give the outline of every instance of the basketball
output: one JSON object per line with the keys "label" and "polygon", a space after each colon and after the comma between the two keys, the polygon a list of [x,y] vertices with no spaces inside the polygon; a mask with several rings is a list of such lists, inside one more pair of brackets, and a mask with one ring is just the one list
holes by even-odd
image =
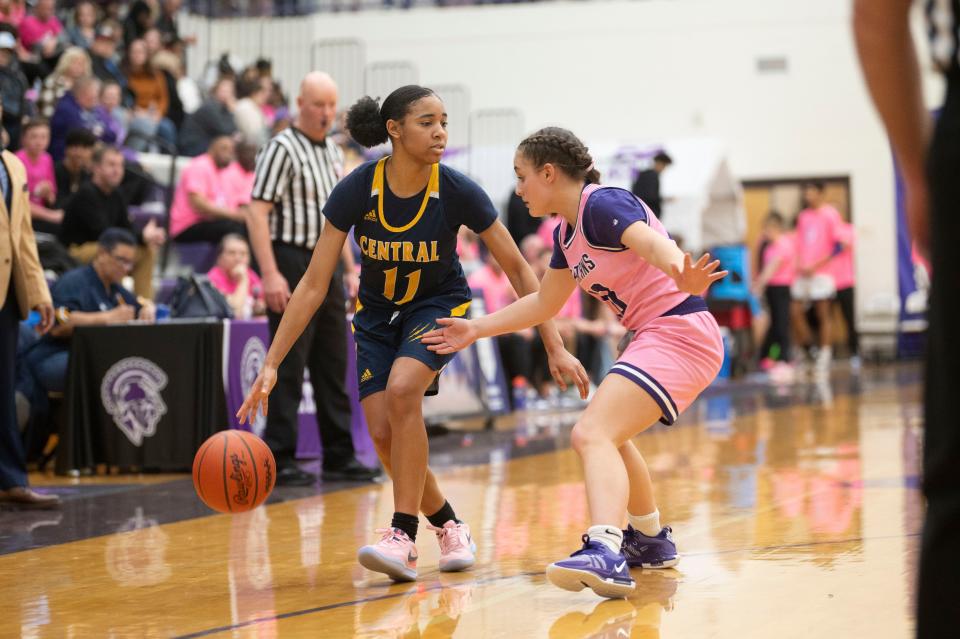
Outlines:
{"label": "basketball", "polygon": [[275,460],[268,446],[258,437],[250,432],[238,430],[227,430],[215,434],[204,442],[196,453],[193,466],[193,479],[196,493],[205,504],[212,509],[224,513],[237,513],[252,510],[264,502],[271,492],[276,478]]}

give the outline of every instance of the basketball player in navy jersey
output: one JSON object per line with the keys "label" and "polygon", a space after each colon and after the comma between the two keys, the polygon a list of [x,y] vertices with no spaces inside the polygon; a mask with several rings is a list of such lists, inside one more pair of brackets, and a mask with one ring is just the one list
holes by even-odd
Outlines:
{"label": "basketball player in navy jersey", "polygon": [[[456,253],[457,232],[462,224],[479,234],[521,296],[538,290],[537,279],[499,218],[489,198],[473,180],[439,162],[447,141],[447,117],[442,100],[430,89],[409,84],[394,91],[379,105],[369,97],[361,99],[348,112],[347,125],[355,141],[368,148],[391,140],[393,155],[360,166],[334,188],[322,212],[327,219],[307,273],[293,294],[260,373],[238,414],[242,421],[266,409],[268,395],[276,380],[276,369],[326,295],[327,286],[348,232],[353,229],[362,254],[360,292],[354,323],[361,404],[381,462],[393,478],[395,510],[390,527],[379,530],[380,541],[359,549],[360,564],[402,582],[416,579],[418,512],[426,514],[441,548],[440,571],[459,571],[473,566],[475,549],[468,526],[457,518],[427,465],[428,447],[421,398],[451,356],[431,352],[419,338],[437,326],[436,318],[465,316],[472,297]],[[554,379],[565,389],[564,377],[573,379],[585,399],[589,383],[584,367],[566,351],[552,322],[540,327]]]}

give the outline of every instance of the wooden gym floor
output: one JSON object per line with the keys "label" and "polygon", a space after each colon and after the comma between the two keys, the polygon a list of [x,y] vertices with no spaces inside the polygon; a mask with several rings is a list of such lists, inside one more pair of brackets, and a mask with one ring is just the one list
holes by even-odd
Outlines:
{"label": "wooden gym floor", "polygon": [[776,389],[752,382],[712,388],[673,428],[658,426],[636,439],[653,473],[664,521],[673,526],[683,558],[677,570],[633,572],[639,587],[629,600],[603,601],[589,592],[561,592],[543,581],[544,565],[576,549],[587,518],[578,462],[567,440],[575,414],[515,418],[491,433],[456,431],[431,439],[435,469],[458,515],[470,523],[479,546],[477,568],[464,574],[439,574],[436,543],[421,525],[420,582],[394,586],[355,564],[356,547],[375,539],[373,530],[390,522],[390,484],[276,490],[267,506],[241,516],[212,515],[194,497],[189,477],[72,479],[37,477],[35,483],[65,496],[62,512],[0,512],[0,637],[478,637],[664,637],[911,637],[915,571],[922,506],[917,477],[921,433],[917,367],[901,365],[864,371],[859,380],[838,371],[831,382]]}

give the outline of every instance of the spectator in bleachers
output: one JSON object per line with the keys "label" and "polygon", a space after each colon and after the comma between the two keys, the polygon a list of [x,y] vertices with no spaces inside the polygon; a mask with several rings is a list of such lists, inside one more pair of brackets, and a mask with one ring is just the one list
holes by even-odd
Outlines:
{"label": "spectator in bleachers", "polygon": [[[97,239],[107,228],[120,228],[133,231],[126,203],[118,190],[124,175],[124,157],[116,147],[105,145],[95,151],[93,157],[93,168],[91,180],[80,187],[65,209],[60,238],[74,259],[82,263],[89,263],[98,253]],[[166,241],[165,231],[151,219],[137,236],[140,242],[136,250],[132,275],[135,293],[148,299],[153,299],[152,274],[156,250]]]}
{"label": "spectator in bleachers", "polygon": [[[118,83],[126,91],[126,77],[116,61],[116,51],[118,31],[114,25],[102,24],[97,30],[89,52],[93,74],[103,82],[112,81]],[[125,100],[125,104],[132,101]]]}
{"label": "spectator in bleachers", "polygon": [[518,244],[522,254],[527,261],[532,266],[539,276],[541,276],[542,256],[547,248],[541,237],[537,233],[526,235]]}
{"label": "spectator in bleachers", "polygon": [[123,23],[123,43],[127,48],[135,40],[142,39],[144,35],[153,25],[153,21],[152,10],[149,3],[143,0],[137,0],[130,4],[126,17]]}
{"label": "spectator in bleachers", "polygon": [[92,158],[97,139],[91,132],[84,129],[74,129],[67,134],[65,144],[65,152],[63,160],[55,164],[54,170],[57,194],[56,209],[65,210],[73,196],[77,192],[81,185],[89,180],[92,166]]}
{"label": "spectator in bleachers", "polygon": [[240,80],[237,89],[238,98],[234,111],[234,116],[238,131],[248,140],[261,147],[267,140],[269,132],[267,120],[262,108],[266,103],[272,90],[272,82],[267,78],[254,77]]}
{"label": "spectator in bleachers", "polygon": [[236,145],[236,160],[227,169],[228,179],[230,191],[236,198],[238,205],[244,205],[249,203],[255,178],[255,171],[256,157],[259,147],[251,142],[242,139]]}
{"label": "spectator in bleachers", "polygon": [[74,9],[74,24],[67,29],[66,41],[69,45],[89,49],[95,39],[97,18],[97,9],[94,3],[90,0],[80,0],[76,5]]}
{"label": "spectator in bleachers", "polygon": [[185,120],[179,136],[179,149],[181,154],[192,157],[199,155],[207,149],[214,138],[224,135],[233,135],[237,129],[233,114],[235,103],[235,83],[232,78],[222,77],[215,83],[211,95],[196,112],[189,115]]}
{"label": "spectator in bleachers", "polygon": [[137,297],[121,285],[122,281],[134,268],[138,249],[135,237],[128,229],[108,228],[101,233],[93,246],[94,254],[89,264],[72,269],[58,278],[51,291],[54,306],[57,310],[57,323],[48,335],[28,349],[24,355],[27,376],[45,392],[64,392],[69,355],[69,339],[76,326],[102,325],[138,320],[155,321],[155,307],[152,302]]}
{"label": "spectator in bleachers", "polygon": [[16,37],[8,31],[0,31],[0,99],[3,115],[2,124],[9,134],[13,145],[13,150],[19,147],[19,143],[21,132],[21,123],[27,107],[26,94],[29,87],[27,78],[20,66],[16,51]]}
{"label": "spectator in bleachers", "polygon": [[202,242],[217,243],[226,235],[233,233],[244,235],[246,231],[244,214],[239,205],[240,198],[249,198],[249,193],[235,193],[231,180],[231,172],[229,168],[235,159],[235,143],[230,136],[220,136],[213,141],[205,154],[195,157],[182,171],[176,189],[170,215],[170,230],[172,239],[177,242]]}
{"label": "spectator in bleachers", "polygon": [[10,24],[18,28],[26,14],[26,9],[24,0],[0,0],[0,22]]}
{"label": "spectator in bleachers", "polygon": [[100,80],[92,76],[78,78],[70,92],[63,96],[58,103],[51,120],[51,137],[50,154],[56,162],[63,159],[66,137],[71,130],[78,128],[87,129],[103,142],[111,144],[116,141],[111,132],[107,131],[97,117],[94,110],[99,101]]}
{"label": "spectator in bleachers", "polygon": [[[147,55],[146,43],[141,39],[136,39],[128,45],[127,53],[121,66],[126,76],[128,89],[132,93],[134,101],[132,118],[129,126],[130,133],[137,133],[148,139],[156,136],[174,146],[177,140],[176,128],[167,116],[170,105],[170,98],[167,79],[162,72],[154,68]],[[135,145],[129,144],[133,148],[144,149],[143,140]]]}
{"label": "spectator in bleachers", "polygon": [[187,115],[196,111],[202,103],[202,98],[198,84],[194,79],[186,75],[182,58],[170,50],[163,50],[156,54],[151,60],[155,67],[164,72],[168,77],[168,84],[172,83],[171,96],[175,95],[180,104],[180,121],[171,118],[179,129],[182,125],[183,120]]}
{"label": "spectator in bleachers", "polygon": [[155,55],[164,49],[161,33],[154,27],[150,27],[144,34],[142,39],[146,47],[147,55],[148,59],[152,60]]}
{"label": "spectator in bleachers", "polygon": [[266,310],[261,281],[257,275],[250,267],[250,250],[248,242],[243,236],[236,234],[228,234],[221,239],[218,248],[218,255],[216,264],[207,274],[212,284],[225,296],[233,311],[235,319],[245,319],[266,314]]}
{"label": "spectator in bleachers", "polygon": [[122,107],[122,87],[114,81],[103,82],[100,92],[99,104],[94,109],[97,118],[103,126],[115,139],[119,143],[125,140],[129,122],[129,115],[127,110]]}
{"label": "spectator in bleachers", "polygon": [[50,141],[50,131],[48,121],[41,119],[35,119],[27,123],[23,130],[21,149],[15,154],[24,165],[26,171],[33,230],[56,235],[59,231],[63,216],[63,211],[54,209],[57,195],[53,160],[47,151]]}
{"label": "spectator in bleachers", "polygon": [[53,71],[44,81],[37,104],[40,115],[45,118],[51,118],[60,99],[71,90],[76,80],[82,77],[91,75],[92,71],[91,63],[88,55],[84,49],[77,47],[70,47],[62,54]]}
{"label": "spectator in bleachers", "polygon": [[46,62],[54,61],[62,48],[63,25],[55,14],[55,0],[37,0],[32,13],[25,16],[19,25],[21,42],[26,50],[37,55]]}
{"label": "spectator in bleachers", "polygon": [[161,0],[159,4],[159,11],[155,21],[156,28],[160,31],[165,46],[170,46],[175,43],[182,43],[186,45],[193,45],[197,39],[193,36],[185,36],[181,37],[177,22],[177,15],[181,8],[182,4],[182,0]]}

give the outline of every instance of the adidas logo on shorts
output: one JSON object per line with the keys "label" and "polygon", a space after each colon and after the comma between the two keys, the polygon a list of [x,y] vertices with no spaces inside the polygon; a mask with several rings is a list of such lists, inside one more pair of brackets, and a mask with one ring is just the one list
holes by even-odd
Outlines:
{"label": "adidas logo on shorts", "polygon": [[375,211],[371,210],[365,215],[363,219],[366,221],[372,221],[376,222],[377,220],[377,216]]}
{"label": "adidas logo on shorts", "polygon": [[372,379],[373,375],[369,369],[365,369],[362,374],[360,378],[360,383],[366,382]]}

